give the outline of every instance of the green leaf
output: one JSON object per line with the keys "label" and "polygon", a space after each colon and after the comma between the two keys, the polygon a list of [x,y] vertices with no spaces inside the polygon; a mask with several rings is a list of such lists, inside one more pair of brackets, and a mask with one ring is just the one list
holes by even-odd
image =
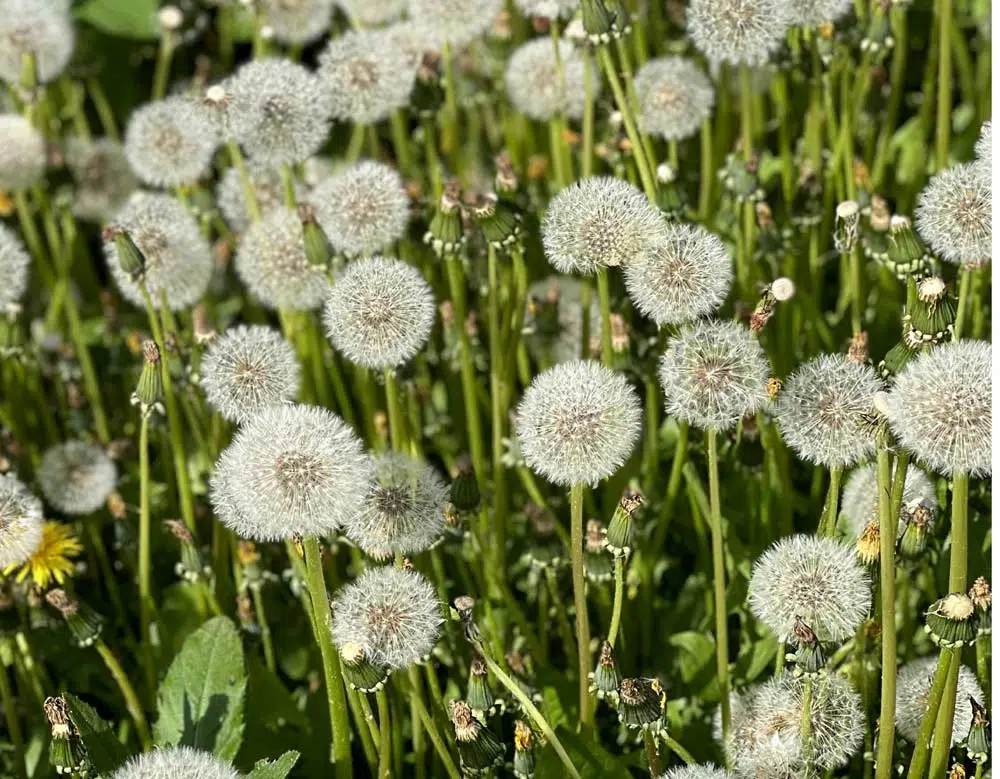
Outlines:
{"label": "green leaf", "polygon": [[285,779],[299,758],[299,753],[296,751],[287,751],[274,761],[266,760],[258,761],[249,775],[247,779]]}
{"label": "green leaf", "polygon": [[244,702],[247,679],[241,644],[236,627],[230,619],[220,616],[210,620],[188,638],[172,663],[159,689],[159,717],[154,729],[157,744],[186,745],[209,751],[227,760],[232,760],[240,749],[244,726]]}
{"label": "green leaf", "polygon": [[679,654],[679,668],[685,686],[703,693],[714,680],[716,668],[715,649],[715,642],[705,634],[694,631],[684,631],[670,636],[668,644],[681,650]]}
{"label": "green leaf", "polygon": [[103,720],[91,706],[69,693],[63,693],[71,720],[75,726],[87,751],[90,762],[97,774],[110,775],[131,756],[124,746],[120,743],[107,722]]}
{"label": "green leaf", "polygon": [[295,701],[280,679],[263,664],[259,661],[251,661],[249,665],[247,696],[248,708],[258,713],[258,723],[271,730],[276,730],[287,725],[304,728],[309,724],[307,719],[297,706]]}
{"label": "green leaf", "polygon": [[161,29],[158,18],[158,0],[90,0],[81,5],[77,12],[77,16],[107,34],[125,38],[143,40],[155,40],[160,37]]}

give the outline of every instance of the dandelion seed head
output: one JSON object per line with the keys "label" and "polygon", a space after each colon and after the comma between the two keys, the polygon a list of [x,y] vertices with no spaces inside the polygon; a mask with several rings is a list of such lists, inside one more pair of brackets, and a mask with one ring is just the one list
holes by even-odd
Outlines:
{"label": "dandelion seed head", "polygon": [[916,227],[919,234],[940,258],[952,264],[980,267],[990,262],[992,254],[992,197],[990,176],[984,175],[980,166],[974,163],[964,163],[942,170],[932,177],[920,195],[915,214]]}
{"label": "dandelion seed head", "polygon": [[[896,728],[901,735],[911,742],[917,743],[922,720],[927,708],[931,688],[938,661],[938,655],[914,659],[898,669],[896,687]],[[972,719],[972,705],[969,699],[973,698],[980,704],[984,704],[984,695],[974,672],[963,664],[959,670],[951,743],[955,745],[966,739]]]}
{"label": "dandelion seed head", "polygon": [[391,22],[403,15],[407,8],[408,0],[382,0],[376,3],[369,0],[336,0],[338,4],[347,16],[364,27],[374,27]]}
{"label": "dandelion seed head", "polygon": [[[560,61],[557,65],[554,43],[547,38],[536,38],[520,46],[509,58],[505,74],[506,91],[513,105],[525,115],[539,121],[548,121],[562,113],[574,119],[581,118],[586,104],[585,81],[585,69],[588,65],[575,47],[567,41],[560,40],[558,44]],[[595,99],[599,92],[600,80],[594,66],[590,65],[592,72],[592,87]]]}
{"label": "dandelion seed head", "polygon": [[241,779],[241,775],[230,765],[208,752],[185,746],[167,746],[134,756],[112,774],[110,779]]}
{"label": "dandelion seed head", "polygon": [[25,293],[28,283],[31,258],[17,234],[5,225],[0,224],[0,315],[10,307],[17,304]]}
{"label": "dandelion seed head", "polygon": [[780,277],[772,282],[770,290],[775,299],[780,302],[784,302],[789,300],[795,295],[795,285],[791,278],[785,277]]}
{"label": "dandelion seed head", "polygon": [[731,730],[728,738],[723,738],[722,727],[721,706],[713,716],[713,734],[715,739],[722,744],[729,764],[734,767],[736,776],[742,779],[758,779],[763,776],[772,779],[800,779],[800,768],[802,760],[802,750],[798,732],[788,728],[774,729],[757,707],[757,701],[762,689],[762,684],[730,695],[731,717]]}
{"label": "dandelion seed head", "polygon": [[982,123],[979,137],[975,145],[975,154],[980,170],[988,180],[992,178],[992,123],[990,119]]}
{"label": "dandelion seed head", "polygon": [[763,65],[779,47],[791,22],[791,4],[783,0],[691,0],[687,14],[688,32],[695,45],[710,61],[741,65]]}
{"label": "dandelion seed head", "polygon": [[488,30],[503,7],[502,0],[409,0],[409,16],[420,28],[427,43],[440,50],[446,42],[454,48],[461,47],[471,42]]}
{"label": "dandelion seed head", "polygon": [[260,11],[267,24],[272,30],[273,39],[285,45],[308,45],[323,36],[329,28],[336,0],[263,0],[260,4]]}
{"label": "dandelion seed head", "polygon": [[728,771],[710,764],[703,765],[691,765],[671,768],[657,778],[659,779],[734,779],[734,775]]}
{"label": "dandelion seed head", "polygon": [[42,540],[44,521],[41,501],[13,474],[0,475],[0,571],[12,566],[20,565],[29,559]]}
{"label": "dandelion seed head", "polygon": [[[856,539],[870,522],[878,519],[878,493],[876,465],[867,463],[854,470],[845,485],[841,503],[841,514],[847,527],[850,537]],[[935,510],[938,506],[935,486],[919,468],[911,466],[907,469],[902,504],[905,508],[922,505]],[[905,525],[906,518],[900,517],[900,532]]]}
{"label": "dandelion seed head", "polygon": [[538,18],[553,19],[569,17],[573,15],[580,6],[580,0],[515,0],[516,6],[526,18]]}
{"label": "dandelion seed head", "polygon": [[46,152],[44,139],[40,132],[21,116],[16,114],[0,114],[0,190],[11,192],[24,190],[38,183],[44,177],[46,164]]}
{"label": "dandelion seed head", "polygon": [[34,55],[37,79],[42,83],[48,83],[60,75],[66,67],[72,55],[75,41],[74,28],[68,0],[0,0],[0,79],[10,84],[19,84],[21,76],[24,54]]}
{"label": "dandelion seed head", "polygon": [[[220,210],[226,222],[234,232],[243,233],[250,227],[252,221],[248,208],[241,174],[237,168],[230,166],[220,178],[216,191],[216,199]],[[284,184],[280,167],[249,163],[246,168],[261,214],[266,215],[285,205],[284,196]],[[301,187],[297,186],[296,197],[304,194]]]}
{"label": "dandelion seed head", "polygon": [[64,514],[73,515],[84,515],[92,513],[104,506],[108,496],[115,488],[117,480],[117,467],[102,447],[96,444],[77,440],[72,440],[51,446],[43,455],[37,475],[41,490],[47,502]]}
{"label": "dandelion seed head", "polygon": [[714,87],[702,70],[691,59],[675,56],[668,56],[650,60],[639,69],[634,80],[634,86],[639,106],[639,118],[645,132],[669,140],[682,140],[698,132],[703,122],[711,116],[715,100]]}
{"label": "dandelion seed head", "polygon": [[835,22],[850,12],[853,6],[852,0],[798,0],[790,5],[790,11],[792,15],[791,24],[797,26],[814,27],[826,22]]}
{"label": "dandelion seed head", "polygon": [[125,205],[137,186],[137,181],[125,155],[124,147],[113,139],[105,137],[92,140],[86,140],[74,137],[68,141],[66,149],[66,163],[76,184],[71,211],[80,220],[102,224],[108,221]]}
{"label": "dandelion seed head", "polygon": [[202,103],[186,97],[174,96],[148,103],[135,110],[129,119],[124,138],[124,151],[130,166],[140,180],[147,185],[162,188],[172,188],[195,183],[207,175],[219,141],[217,129],[208,111]]}

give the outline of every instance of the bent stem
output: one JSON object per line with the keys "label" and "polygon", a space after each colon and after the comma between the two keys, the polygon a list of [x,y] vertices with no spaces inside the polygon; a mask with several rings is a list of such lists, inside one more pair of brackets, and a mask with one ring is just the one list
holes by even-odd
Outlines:
{"label": "bent stem", "polygon": [[877,456],[877,471],[880,548],[880,569],[882,657],[881,701],[876,772],[877,779],[891,779],[893,760],[897,654],[895,607],[895,551],[897,520],[893,515],[891,503],[892,471],[888,447],[884,441],[880,444]]}
{"label": "bent stem", "polygon": [[144,751],[149,750],[152,743],[150,737],[147,721],[140,702],[123,668],[112,651],[99,636],[94,645],[115,681],[125,701],[127,709],[136,727],[137,734]]}
{"label": "bent stem", "polygon": [[576,613],[576,635],[578,662],[580,710],[580,721],[582,725],[590,725],[592,721],[592,712],[590,703],[588,675],[590,670],[590,631],[586,600],[583,555],[584,536],[583,531],[583,484],[576,484],[571,487],[571,553],[574,602]]}
{"label": "bent stem", "polygon": [[711,429],[707,432],[708,444],[709,478],[709,497],[710,505],[716,632],[716,657],[721,699],[721,714],[723,738],[728,737],[731,726],[728,635],[726,607],[726,594],[724,546],[721,512],[718,461],[717,431]]}

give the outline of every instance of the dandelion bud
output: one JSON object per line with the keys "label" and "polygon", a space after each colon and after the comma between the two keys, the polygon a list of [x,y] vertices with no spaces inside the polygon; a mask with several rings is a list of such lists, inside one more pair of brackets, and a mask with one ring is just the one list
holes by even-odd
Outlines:
{"label": "dandelion bud", "polygon": [[973,643],[976,637],[978,621],[974,604],[969,596],[963,593],[951,593],[933,604],[927,611],[925,629],[935,644],[947,648],[957,648]]}
{"label": "dandelion bud", "polygon": [[367,693],[376,692],[382,689],[389,676],[388,667],[376,665],[369,659],[364,648],[360,643],[349,641],[340,646],[340,655],[342,660],[345,679],[352,689]]}
{"label": "dandelion bud", "polygon": [[720,179],[726,190],[736,203],[758,203],[764,199],[765,193],[761,185],[758,171],[759,159],[756,155],[749,160],[745,160],[741,155],[731,153],[727,156],[725,165],[718,173]]}
{"label": "dandelion bud", "polygon": [[473,618],[473,614],[475,606],[475,600],[470,596],[465,595],[455,598],[452,605],[455,618],[463,622],[470,622]]}
{"label": "dandelion bud", "polygon": [[525,507],[525,514],[530,521],[533,532],[529,547],[524,556],[532,567],[537,570],[554,569],[564,564],[566,559],[566,552],[563,543],[556,533],[555,520],[547,510],[533,503],[528,503]]}
{"label": "dandelion bud", "polygon": [[904,320],[904,340],[910,348],[915,350],[931,344],[938,344],[952,339],[957,310],[954,299],[950,295],[946,284],[939,276],[928,276],[916,283],[916,301],[908,307]]}
{"label": "dandelion bud", "polygon": [[523,720],[517,720],[515,724],[514,739],[515,752],[513,770],[516,779],[533,779],[535,770],[535,761],[534,750],[535,744],[534,735],[530,727]]}
{"label": "dandelion bud", "polygon": [[877,565],[880,557],[880,525],[877,519],[868,523],[861,532],[856,543],[856,548],[858,556],[862,563],[870,567]]}
{"label": "dandelion bud", "polygon": [[987,711],[976,699],[970,697],[969,701],[972,707],[972,721],[967,740],[967,754],[972,761],[978,764],[982,764],[986,762],[989,756],[990,748],[990,723]]}
{"label": "dandelion bud", "polygon": [[765,289],[751,316],[749,324],[751,332],[758,334],[762,332],[767,323],[773,315],[775,308],[776,300],[770,288]]}
{"label": "dandelion bud", "polygon": [[87,755],[78,733],[70,719],[66,702],[62,697],[47,697],[43,704],[43,709],[51,729],[51,737],[49,759],[59,775],[86,775]]}
{"label": "dandelion bud", "polygon": [[910,559],[918,559],[927,548],[928,540],[933,529],[935,520],[934,507],[921,503],[911,509],[904,507],[908,520],[899,542],[900,555]]}
{"label": "dandelion bud", "polygon": [[450,182],[445,187],[439,206],[435,213],[423,238],[425,244],[431,246],[439,258],[456,254],[465,241],[459,202],[460,185],[456,182]]}
{"label": "dandelion bud", "polygon": [[616,508],[606,534],[606,540],[607,548],[616,556],[629,554],[631,550],[635,533],[633,514],[643,503],[643,496],[636,491],[628,489],[623,494]]}
{"label": "dandelion bud", "polygon": [[793,626],[791,636],[796,646],[795,654],[791,657],[796,665],[796,675],[816,677],[825,667],[827,658],[822,645],[815,633],[800,617],[796,616]]}
{"label": "dandelion bud", "polygon": [[613,575],[613,571],[611,558],[607,553],[606,531],[602,522],[596,519],[589,519],[586,526],[584,540],[584,571],[588,580],[597,583],[609,581]]}
{"label": "dandelion bud", "polygon": [[504,746],[491,731],[475,718],[473,711],[466,701],[454,700],[450,702],[449,713],[454,729],[462,770],[468,774],[475,776],[491,773],[494,768],[502,764],[505,750]]}
{"label": "dandelion bud", "polygon": [[495,697],[489,683],[487,668],[483,659],[479,654],[475,653],[470,662],[470,670],[466,700],[476,718],[483,721],[487,716],[492,716],[497,710]]}
{"label": "dandelion bud", "polygon": [[594,671],[589,675],[590,681],[590,691],[602,700],[608,700],[612,705],[617,706],[619,698],[619,689],[621,685],[621,679],[612,645],[606,640],[602,642],[597,665]]}
{"label": "dandelion bud", "polygon": [[298,209],[298,214],[303,226],[303,243],[307,260],[314,267],[324,272],[330,267],[330,263],[335,251],[329,239],[323,229],[316,221],[314,209],[307,204],[299,204]]}
{"label": "dandelion bud", "polygon": [[518,188],[518,179],[513,167],[513,162],[508,152],[500,152],[494,159],[496,169],[495,184],[498,195],[502,198],[508,199],[514,195]]}
{"label": "dandelion bud", "polygon": [[472,213],[488,243],[497,249],[505,250],[515,245],[518,241],[521,231],[521,215],[505,201],[499,201],[493,196],[481,198]]}
{"label": "dandelion bud", "polygon": [[604,45],[627,34],[631,28],[628,12],[621,4],[619,0],[581,0],[582,22],[589,41],[593,47]]}
{"label": "dandelion bud", "polygon": [[933,257],[913,229],[910,220],[900,215],[893,215],[890,221],[889,241],[885,263],[890,270],[900,279],[905,279],[910,276],[924,272],[931,267]]}
{"label": "dandelion bud", "polygon": [[[900,667],[897,674],[896,693],[896,727],[900,734],[912,743],[916,743],[919,736],[920,727],[927,708],[928,699],[939,658],[935,655],[914,660]],[[964,740],[973,717],[973,700],[982,706],[984,695],[974,672],[964,665],[958,667],[958,681],[951,741],[952,746]],[[959,662],[957,654],[953,662]]]}
{"label": "dandelion bud", "polygon": [[471,458],[465,453],[458,459],[457,471],[450,488],[450,501],[459,511],[474,512],[480,503],[481,496]]}
{"label": "dandelion bud", "polygon": [[856,201],[848,200],[840,203],[836,209],[836,223],[834,233],[834,245],[840,253],[849,253],[855,246],[859,236],[860,210]]}
{"label": "dandelion bud", "polygon": [[973,584],[968,593],[976,608],[979,622],[979,635],[989,635],[991,631],[992,603],[991,587],[988,581],[983,577],[979,577]]}
{"label": "dandelion bud", "polygon": [[54,588],[45,594],[46,601],[58,611],[64,618],[79,647],[89,647],[96,641],[102,631],[103,620],[95,611],[86,604],[71,598],[62,588]]}
{"label": "dandelion bud", "polygon": [[194,583],[210,579],[212,571],[210,566],[206,564],[191,532],[183,522],[176,520],[164,520],[163,525],[181,544],[181,556],[175,567],[175,573],[180,579],[189,583]]}
{"label": "dandelion bud", "polygon": [[126,230],[114,227],[107,227],[103,232],[103,237],[106,242],[113,242],[117,251],[119,266],[124,274],[133,282],[137,282],[141,279],[145,263],[145,258],[140,250]]}
{"label": "dandelion bud", "polygon": [[662,729],[667,697],[658,679],[641,677],[622,679],[619,689],[618,711],[620,720],[627,728],[657,731]]}

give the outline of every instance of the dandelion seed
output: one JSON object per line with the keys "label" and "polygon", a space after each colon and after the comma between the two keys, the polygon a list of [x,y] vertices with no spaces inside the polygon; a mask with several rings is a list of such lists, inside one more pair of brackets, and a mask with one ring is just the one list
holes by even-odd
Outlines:
{"label": "dandelion seed", "polygon": [[798,0],[790,5],[790,11],[792,15],[791,24],[795,26],[815,27],[824,23],[836,22],[850,12],[853,6],[852,0]]}
{"label": "dandelion seed", "polygon": [[538,121],[548,121],[562,113],[575,120],[582,116],[586,105],[585,80],[585,67],[591,67],[593,95],[597,97],[600,81],[595,67],[586,62],[575,47],[563,40],[558,41],[559,59],[557,64],[554,42],[546,38],[538,38],[521,45],[509,58],[505,74],[506,91],[513,105],[527,116]]}
{"label": "dandelion seed", "polygon": [[29,579],[36,590],[43,591],[53,583],[61,584],[73,573],[74,565],[72,559],[80,554],[83,550],[70,525],[56,522],[46,522],[42,527],[41,538],[28,558],[20,564],[13,563],[2,569],[3,576],[11,576],[15,582],[20,583]]}
{"label": "dandelion seed", "polygon": [[58,510],[69,515],[87,515],[103,507],[108,496],[115,488],[117,480],[117,470],[114,463],[100,445],[74,440],[55,445],[47,450],[42,457],[38,473],[38,480],[45,499]]}
{"label": "dandelion seed", "polygon": [[990,177],[982,175],[982,169],[974,163],[965,163],[943,170],[933,176],[921,193],[915,214],[918,233],[941,259],[957,265],[980,267],[990,262],[992,254],[992,198]]}
{"label": "dandelion seed", "polygon": [[[226,222],[235,233],[243,233],[250,227],[252,220],[247,205],[245,190],[240,171],[234,167],[230,167],[223,173],[216,190],[216,197],[219,208]],[[285,205],[284,196],[284,182],[280,168],[252,162],[247,165],[248,175],[261,215],[267,215]],[[297,198],[304,194],[301,187],[297,186],[296,191]]]}
{"label": "dandelion seed", "polygon": [[301,46],[311,44],[328,32],[335,4],[334,0],[261,0],[260,7],[260,14],[272,32],[274,40],[286,45]]}
{"label": "dandelion seed", "polygon": [[16,306],[27,289],[31,259],[17,234],[13,230],[0,223],[0,316],[12,306]]}
{"label": "dandelion seed", "polygon": [[[847,480],[843,493],[841,511],[850,537],[857,538],[869,523],[879,520],[877,476],[874,463],[858,467]],[[903,495],[903,504],[904,512],[919,504],[933,510],[938,507],[935,487],[925,474],[919,469],[911,466],[907,470]],[[901,515],[899,529],[900,535],[906,523],[906,517]],[[895,474],[893,467],[893,479]]]}
{"label": "dandelion seed", "polygon": [[[927,708],[931,688],[938,661],[937,655],[917,659],[905,664],[898,670],[896,686],[896,728],[901,735],[911,742],[917,742],[922,721]],[[963,665],[958,670],[958,684],[952,732],[952,746],[965,739],[972,720],[972,705],[969,698],[973,698],[981,705],[984,700],[983,692],[973,671]]]}
{"label": "dandelion seed", "polygon": [[692,0],[688,7],[687,16],[688,32],[696,47],[711,61],[736,65],[763,65],[779,47],[791,22],[791,4],[783,0]]}
{"label": "dandelion seed", "polygon": [[43,533],[43,510],[41,502],[15,475],[0,475],[0,571],[12,566],[18,566],[27,561],[41,542]]}
{"label": "dandelion seed", "polygon": [[447,43],[454,49],[468,44],[488,30],[502,9],[502,0],[409,0],[409,16],[419,27],[423,36],[428,43],[439,50]]}
{"label": "dandelion seed", "polygon": [[407,8],[408,0],[384,0],[374,3],[369,0],[337,0],[337,3],[350,19],[365,28],[374,27],[393,21],[403,15]]}
{"label": "dandelion seed", "polygon": [[706,74],[692,61],[684,57],[669,56],[654,59],[645,63],[635,75],[634,86],[639,106],[640,121],[646,133],[658,136],[668,140],[682,140],[698,132],[703,122],[710,117],[715,101],[714,89]]}
{"label": "dandelion seed", "polygon": [[[583,317],[580,299],[582,286],[580,281],[569,276],[555,275],[531,284],[528,289],[524,339],[529,352],[545,364],[554,364],[579,359],[582,353],[582,331]],[[597,299],[592,296],[589,311],[589,331],[592,339],[600,334],[602,325]]]}
{"label": "dandelion seed", "polygon": [[207,752],[184,746],[167,746],[134,756],[111,775],[111,779],[241,779],[241,775],[227,763]]}
{"label": "dandelion seed", "polygon": [[0,114],[0,190],[11,192],[25,190],[38,183],[45,176],[46,152],[43,136],[25,118],[15,114]]}
{"label": "dandelion seed", "polygon": [[122,145],[111,138],[102,138],[87,140],[74,137],[68,141],[66,151],[66,162],[76,184],[76,189],[73,196],[72,212],[78,219],[102,224],[108,221],[125,205],[137,186],[136,179],[128,162]]}
{"label": "dandelion seed", "polygon": [[207,175],[219,140],[216,128],[207,109],[200,103],[185,97],[169,97],[140,106],[132,115],[125,132],[124,150],[130,166],[144,184],[161,188],[170,188],[193,184]]}
{"label": "dandelion seed", "polygon": [[20,83],[25,55],[33,55],[37,79],[42,83],[51,82],[64,71],[73,53],[75,39],[74,28],[68,0],[0,0],[0,79],[10,84]]}
{"label": "dandelion seed", "polygon": [[734,779],[734,775],[728,771],[710,764],[703,765],[690,765],[668,769],[665,773],[659,775],[658,779]]}

